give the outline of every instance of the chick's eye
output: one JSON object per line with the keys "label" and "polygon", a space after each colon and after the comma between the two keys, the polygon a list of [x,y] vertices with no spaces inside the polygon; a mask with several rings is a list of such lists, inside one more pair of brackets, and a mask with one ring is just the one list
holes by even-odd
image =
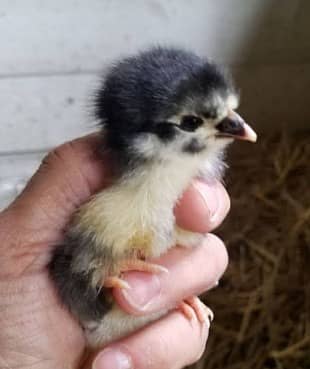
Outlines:
{"label": "chick's eye", "polygon": [[196,116],[190,115],[185,115],[187,116],[183,116],[180,124],[180,128],[183,130],[191,132],[195,131],[195,130],[203,124],[203,120],[200,118]]}
{"label": "chick's eye", "polygon": [[215,114],[211,112],[204,112],[203,114],[204,118],[208,119],[215,118]]}

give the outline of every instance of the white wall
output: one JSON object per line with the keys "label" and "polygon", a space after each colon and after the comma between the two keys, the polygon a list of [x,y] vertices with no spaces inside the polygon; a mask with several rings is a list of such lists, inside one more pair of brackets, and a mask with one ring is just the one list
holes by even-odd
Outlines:
{"label": "white wall", "polygon": [[99,75],[111,60],[135,51],[146,45],[161,43],[183,45],[224,64],[230,65],[241,87],[242,101],[241,111],[260,128],[284,124],[297,129],[309,126],[310,110],[308,101],[310,88],[310,43],[309,30],[310,0],[304,0],[120,0],[0,0],[0,188],[17,179],[29,176],[45,151],[63,141],[93,130],[93,126],[89,113],[89,95],[96,85]]}

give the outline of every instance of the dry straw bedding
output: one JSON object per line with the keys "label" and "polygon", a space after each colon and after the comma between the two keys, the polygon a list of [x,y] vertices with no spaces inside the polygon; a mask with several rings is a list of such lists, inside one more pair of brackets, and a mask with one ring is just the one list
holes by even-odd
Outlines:
{"label": "dry straw bedding", "polygon": [[236,144],[232,153],[226,183],[232,198],[232,208],[227,220],[218,232],[227,245],[230,256],[230,265],[218,288],[206,295],[205,300],[215,313],[215,319],[212,325],[207,349],[202,359],[194,367],[198,369],[252,369],[265,368],[288,369],[310,368],[310,136],[304,135],[297,137],[280,134],[261,139],[257,145],[243,144]]}

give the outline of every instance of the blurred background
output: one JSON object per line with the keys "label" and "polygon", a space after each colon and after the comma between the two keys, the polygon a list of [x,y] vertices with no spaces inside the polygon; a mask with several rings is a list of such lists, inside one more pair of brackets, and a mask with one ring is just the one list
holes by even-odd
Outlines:
{"label": "blurred background", "polygon": [[[211,348],[220,347],[221,356],[209,363],[205,358],[198,364],[200,368],[310,368],[309,278],[294,275],[293,271],[309,268],[309,185],[310,181],[309,156],[309,141],[310,101],[310,0],[133,0],[129,1],[95,0],[0,0],[0,209],[10,202],[23,187],[47,151],[66,140],[94,130],[89,109],[89,98],[106,66],[113,60],[153,44],[162,44],[184,46],[210,58],[230,68],[241,92],[241,113],[260,134],[260,143],[256,147],[243,144],[241,154],[236,153],[234,178],[227,180],[233,201],[234,224],[226,223],[221,233],[230,247],[232,266],[227,275],[231,278],[222,284],[229,296],[235,296],[234,291],[240,293],[237,301],[231,300],[231,310],[238,302],[239,316],[230,316],[215,295],[213,302],[223,320],[216,327]],[[291,323],[302,322],[297,331],[291,336],[292,329],[273,331],[266,315],[275,296],[284,296],[292,300],[301,295],[305,298],[285,315]],[[288,270],[280,264],[289,256],[293,270],[289,280],[281,278],[281,293],[275,292],[275,285],[268,280],[268,293],[262,293],[263,277],[273,275],[275,283],[278,270]],[[299,250],[297,254],[282,255],[280,261],[276,262],[281,250]],[[271,353],[284,351],[293,345],[293,349],[278,358]],[[290,230],[295,232],[290,239],[290,246],[285,247]],[[233,319],[235,326],[226,327],[227,319]],[[251,333],[247,332],[252,321],[256,329]],[[286,211],[292,217],[282,222]],[[240,225],[244,219],[248,227],[244,230]],[[254,364],[254,353],[261,353]],[[301,260],[308,260],[307,264],[297,264]],[[293,288],[293,292],[284,288],[289,285]],[[279,306],[288,300],[281,298]]]}
{"label": "blurred background", "polygon": [[307,128],[310,115],[310,105],[308,101],[310,94],[310,2],[306,0],[149,0],[116,1],[106,0],[27,0],[0,0],[0,110],[0,207],[7,203],[6,199],[23,185],[24,179],[30,175],[45,152],[63,141],[93,130],[87,107],[88,98],[105,66],[114,59],[131,53],[151,44],[173,44],[187,47],[231,68],[241,90],[242,104],[240,110],[248,120],[259,131],[286,125],[293,131]]}

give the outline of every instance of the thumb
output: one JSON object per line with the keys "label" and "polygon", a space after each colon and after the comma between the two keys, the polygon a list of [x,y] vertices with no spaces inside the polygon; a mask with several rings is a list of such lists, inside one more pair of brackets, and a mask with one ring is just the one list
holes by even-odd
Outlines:
{"label": "thumb", "polygon": [[38,170],[29,182],[25,189],[12,205],[10,209],[22,211],[25,220],[39,222],[41,227],[48,226],[53,233],[59,232],[77,207],[93,194],[107,183],[108,171],[103,157],[98,155],[98,148],[101,142],[99,135],[90,135],[66,143],[60,146],[48,154],[41,164]]}
{"label": "thumb", "polygon": [[98,154],[98,147],[102,141],[98,135],[90,135],[61,145],[49,154],[43,161],[38,170],[29,182],[24,190],[10,206],[0,214],[0,257],[1,265],[8,265],[8,260],[20,263],[24,259],[42,253],[46,246],[61,239],[64,227],[69,220],[74,210],[90,196],[108,183],[109,171],[105,163],[109,161]]}

